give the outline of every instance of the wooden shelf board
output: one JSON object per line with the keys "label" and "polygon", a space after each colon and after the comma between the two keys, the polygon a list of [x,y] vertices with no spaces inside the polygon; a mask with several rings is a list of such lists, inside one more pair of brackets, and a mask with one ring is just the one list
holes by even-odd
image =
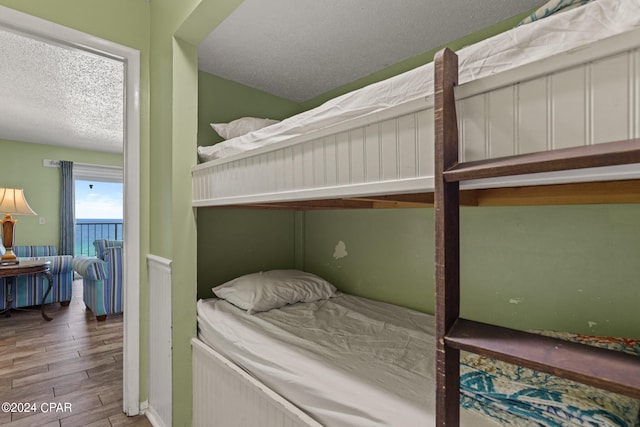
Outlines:
{"label": "wooden shelf board", "polygon": [[450,182],[546,172],[628,164],[640,163],[640,139],[626,140],[562,149],[470,162],[460,163],[443,172],[444,180]]}
{"label": "wooden shelf board", "polygon": [[521,187],[483,189],[469,191],[476,191],[477,206],[524,206],[547,205],[594,204],[617,204],[640,203],[640,180],[591,182]]}
{"label": "wooden shelf board", "polygon": [[583,383],[635,398],[640,400],[640,357],[616,351],[608,350],[516,330],[463,319],[458,319],[445,338],[446,344],[453,348],[479,354]]}

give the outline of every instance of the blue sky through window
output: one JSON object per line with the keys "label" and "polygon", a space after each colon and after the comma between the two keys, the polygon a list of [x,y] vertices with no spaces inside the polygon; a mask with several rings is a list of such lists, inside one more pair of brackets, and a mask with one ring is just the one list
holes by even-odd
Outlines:
{"label": "blue sky through window", "polygon": [[123,183],[75,180],[75,218],[80,219],[123,219]]}

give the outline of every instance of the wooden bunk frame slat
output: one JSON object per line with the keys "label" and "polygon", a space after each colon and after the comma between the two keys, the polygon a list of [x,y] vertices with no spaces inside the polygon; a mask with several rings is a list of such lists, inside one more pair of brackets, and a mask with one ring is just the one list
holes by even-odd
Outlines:
{"label": "wooden bunk frame slat", "polygon": [[[640,203],[640,180],[622,180],[616,181],[586,182],[542,185],[522,187],[509,187],[459,190],[459,206],[477,207],[488,206],[518,206],[592,204],[615,204]],[[265,203],[255,203],[243,205],[231,205],[223,207],[274,210],[325,210],[348,209],[379,209],[434,208],[434,192],[428,192],[418,193],[359,197],[335,199],[307,200]]]}
{"label": "wooden bunk frame slat", "polygon": [[527,174],[617,165],[640,163],[640,139],[626,140],[540,152],[471,162],[461,163],[451,167],[443,173],[445,181],[449,182]]}
{"label": "wooden bunk frame slat", "polygon": [[460,374],[459,361],[460,357],[459,350],[445,343],[445,337],[459,316],[460,294],[459,253],[459,182],[446,182],[442,179],[437,179],[447,170],[458,162],[458,131],[455,104],[454,88],[458,80],[458,58],[452,51],[445,49],[437,54],[434,61],[435,83],[434,97],[435,105],[434,111],[435,187],[434,205],[435,209],[435,276],[436,298],[435,304],[436,320],[436,426],[459,426],[459,384]]}
{"label": "wooden bunk frame slat", "polygon": [[445,339],[448,346],[486,356],[587,384],[634,398],[640,399],[640,358],[633,355],[540,335],[464,319],[458,319]]}
{"label": "wooden bunk frame slat", "polygon": [[[445,48],[437,54],[434,60],[435,84],[435,176],[436,304],[437,387],[436,394],[436,425],[441,426],[459,426],[459,356],[461,350],[478,353],[633,397],[640,398],[639,357],[505,328],[471,321],[459,318],[460,302],[460,237],[459,233],[460,181],[467,180],[573,169],[640,163],[640,138],[609,143],[458,164],[458,138],[454,88],[457,83],[457,55]],[[637,191],[637,181],[631,181],[626,190]],[[570,184],[569,192],[577,189],[584,184]],[[637,196],[632,196],[630,200],[637,200]]]}

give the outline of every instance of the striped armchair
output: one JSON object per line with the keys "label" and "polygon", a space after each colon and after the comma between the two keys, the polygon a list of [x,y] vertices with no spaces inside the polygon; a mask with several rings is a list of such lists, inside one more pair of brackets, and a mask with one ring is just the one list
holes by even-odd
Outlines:
{"label": "striped armchair", "polygon": [[[44,303],[52,303],[59,302],[64,306],[68,306],[71,300],[72,294],[73,273],[72,262],[73,257],[69,255],[57,255],[57,247],[39,245],[35,246],[13,246],[12,250],[19,259],[43,258],[51,262],[51,271],[53,278],[52,289]],[[42,298],[48,287],[48,280],[42,275],[23,275],[12,279],[9,287],[9,278],[0,278],[0,311],[8,308],[7,296],[9,292],[12,298],[11,307],[15,308],[39,305],[42,303]],[[0,246],[0,254],[5,248]]]}
{"label": "striped armchair", "polygon": [[97,257],[78,256],[73,259],[73,269],[83,277],[83,296],[84,304],[95,314],[98,321],[106,320],[107,314],[122,313],[122,287],[123,265],[123,254],[122,241],[108,240],[97,240],[93,243],[96,250]]}

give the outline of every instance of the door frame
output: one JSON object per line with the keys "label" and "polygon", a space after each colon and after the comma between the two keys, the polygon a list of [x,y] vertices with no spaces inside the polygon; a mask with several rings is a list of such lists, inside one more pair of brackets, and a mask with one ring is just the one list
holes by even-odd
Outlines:
{"label": "door frame", "polygon": [[140,399],[140,227],[140,55],[139,50],[122,45],[9,8],[0,5],[0,25],[4,27],[79,49],[99,54],[123,62],[125,73],[123,154],[124,158],[124,216],[123,233],[126,244],[123,249],[124,253],[123,297],[124,309],[123,336],[123,410],[129,416],[141,414]]}

